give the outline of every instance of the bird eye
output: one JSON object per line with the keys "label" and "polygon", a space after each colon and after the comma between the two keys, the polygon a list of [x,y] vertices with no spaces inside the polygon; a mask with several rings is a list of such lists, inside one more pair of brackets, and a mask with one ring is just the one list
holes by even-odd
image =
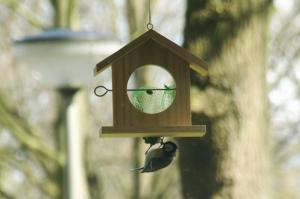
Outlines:
{"label": "bird eye", "polygon": [[167,152],[172,152],[176,150],[177,148],[177,147],[175,143],[170,143],[172,142],[168,143],[170,142],[166,143],[165,143],[164,147]]}

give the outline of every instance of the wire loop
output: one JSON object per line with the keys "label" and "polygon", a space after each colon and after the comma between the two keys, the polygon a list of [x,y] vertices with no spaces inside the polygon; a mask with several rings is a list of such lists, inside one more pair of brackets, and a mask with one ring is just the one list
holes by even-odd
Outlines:
{"label": "wire loop", "polygon": [[147,29],[150,30],[151,29],[152,31],[153,27],[153,24],[151,23],[147,23]]}
{"label": "wire loop", "polygon": [[[99,85],[101,86],[97,86],[94,90],[94,94],[99,97],[103,97],[104,96],[110,91],[113,91],[111,89],[107,89],[105,86]],[[98,94],[97,91],[100,87],[102,91],[102,94]]]}

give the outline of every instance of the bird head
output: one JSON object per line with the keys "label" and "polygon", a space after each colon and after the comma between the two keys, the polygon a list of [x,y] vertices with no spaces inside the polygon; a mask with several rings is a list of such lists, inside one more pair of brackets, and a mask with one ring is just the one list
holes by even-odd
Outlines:
{"label": "bird head", "polygon": [[168,141],[163,144],[163,148],[166,153],[171,153],[169,154],[175,153],[177,149],[177,146],[174,142]]}

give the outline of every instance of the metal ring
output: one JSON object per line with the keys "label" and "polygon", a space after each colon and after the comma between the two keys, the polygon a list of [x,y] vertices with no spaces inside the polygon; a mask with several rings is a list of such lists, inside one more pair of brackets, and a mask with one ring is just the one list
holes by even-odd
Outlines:
{"label": "metal ring", "polygon": [[[105,96],[108,92],[109,91],[111,91],[105,87],[101,85],[99,86],[97,86],[94,90],[94,94],[99,97],[101,97]],[[97,88],[98,89],[101,88],[105,90],[106,91],[102,94],[98,94],[97,92]]]}
{"label": "metal ring", "polygon": [[152,23],[148,23],[147,25],[147,29],[150,30],[151,29],[152,31],[153,27],[153,24]]}

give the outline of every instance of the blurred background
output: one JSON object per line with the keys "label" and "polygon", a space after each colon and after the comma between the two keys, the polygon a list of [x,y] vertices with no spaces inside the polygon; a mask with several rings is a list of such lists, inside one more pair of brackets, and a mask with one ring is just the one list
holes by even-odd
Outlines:
{"label": "blurred background", "polygon": [[234,199],[273,198],[296,199],[300,198],[300,83],[300,2],[295,0],[249,0],[241,1],[235,0],[222,2],[205,0],[151,0],[152,22],[156,31],[189,50],[209,63],[209,77],[201,78],[192,73],[191,101],[194,124],[208,124],[208,134],[202,139],[172,139],[179,144],[179,151],[174,162],[167,168],[154,173],[142,174],[128,171],[143,164],[146,147],[142,139],[128,138],[99,138],[99,128],[112,125],[111,93],[102,98],[95,97],[93,90],[98,84],[111,88],[110,68],[94,78],[93,71],[95,64],[147,30],[148,14],[148,0],[0,0],[0,198],[18,198],[40,199],[64,198],[68,199],[133,198],[191,199],[195,198]]}

